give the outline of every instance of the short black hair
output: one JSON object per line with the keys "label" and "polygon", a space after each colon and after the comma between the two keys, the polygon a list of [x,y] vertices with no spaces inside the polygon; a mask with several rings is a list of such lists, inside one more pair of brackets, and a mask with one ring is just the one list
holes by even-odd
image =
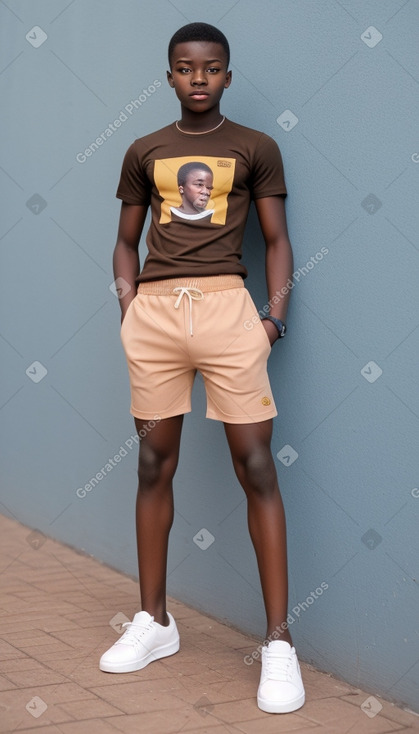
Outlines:
{"label": "short black hair", "polygon": [[177,178],[178,186],[185,185],[187,180],[187,176],[193,171],[197,170],[201,170],[211,174],[213,177],[213,172],[210,167],[206,164],[202,162],[188,162],[180,167],[178,171]]}
{"label": "short black hair", "polygon": [[168,51],[169,65],[171,69],[171,61],[175,46],[179,44],[194,41],[202,41],[215,43],[219,43],[223,48],[227,57],[227,66],[229,65],[230,59],[230,50],[228,41],[225,35],[216,27],[206,23],[200,22],[194,22],[181,27],[172,37],[169,43]]}

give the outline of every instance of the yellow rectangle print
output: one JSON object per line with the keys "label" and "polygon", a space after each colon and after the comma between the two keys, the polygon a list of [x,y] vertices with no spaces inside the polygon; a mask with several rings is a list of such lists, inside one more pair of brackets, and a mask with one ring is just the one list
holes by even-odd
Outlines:
{"label": "yellow rectangle print", "polygon": [[154,164],[154,179],[156,187],[162,199],[160,225],[175,221],[191,224],[195,222],[208,223],[225,226],[228,207],[228,195],[232,190],[235,168],[235,159],[229,158],[220,158],[213,156],[184,156],[157,160]]}

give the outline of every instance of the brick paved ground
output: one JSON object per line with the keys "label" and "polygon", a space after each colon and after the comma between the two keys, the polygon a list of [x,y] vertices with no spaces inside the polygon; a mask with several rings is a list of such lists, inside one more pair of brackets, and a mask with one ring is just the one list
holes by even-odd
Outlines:
{"label": "brick paved ground", "polygon": [[119,623],[137,611],[138,590],[136,582],[94,560],[0,515],[1,562],[0,569],[0,731],[45,734],[179,734],[252,734],[280,732],[339,734],[378,734],[419,729],[419,717],[375,697],[371,701],[370,715],[381,705],[382,709],[371,717],[360,708],[370,695],[302,664],[307,700],[305,706],[296,713],[283,715],[266,715],[257,708],[256,693],[260,671],[259,663],[248,666],[243,663],[244,656],[251,653],[259,642],[171,599],[169,607],[177,622],[181,638],[181,651],[136,673],[116,675],[102,673],[98,668],[99,656],[117,639]]}

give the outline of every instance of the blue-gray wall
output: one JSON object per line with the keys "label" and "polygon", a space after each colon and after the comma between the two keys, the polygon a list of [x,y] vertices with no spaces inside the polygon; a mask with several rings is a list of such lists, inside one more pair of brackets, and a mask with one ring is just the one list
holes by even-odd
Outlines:
{"label": "blue-gray wall", "polygon": [[[1,49],[0,87],[2,143],[0,179],[4,209],[1,221],[1,385],[2,511],[35,529],[71,544],[130,574],[137,573],[133,515],[136,481],[136,459],[125,362],[119,340],[119,307],[112,286],[111,260],[120,206],[114,196],[123,155],[131,141],[177,118],[178,103],[165,81],[167,40],[183,23],[201,19],[219,25],[232,42],[233,85],[224,96],[224,111],[230,118],[273,135],[282,150],[289,192],[287,211],[296,267],[287,339],[276,345],[270,358],[270,372],[279,411],[274,430],[273,449],[287,512],[289,533],[291,630],[301,658],[371,691],[419,710],[418,581],[418,343],[418,208],[419,144],[417,126],[419,4],[414,0],[213,0],[199,11],[193,0],[121,1],[101,0],[10,0],[0,3]],[[202,380],[196,379],[193,414],[185,419],[181,461],[175,483],[177,515],[170,542],[169,593],[246,631],[264,635],[264,614],[255,559],[247,533],[244,495],[233,474],[221,424],[204,420],[205,397]],[[247,282],[260,309],[266,302],[263,269],[264,245],[252,212],[245,241],[245,262],[252,272]],[[82,498],[75,493],[104,468],[94,488]],[[104,132],[104,142],[88,158],[83,152]]]}

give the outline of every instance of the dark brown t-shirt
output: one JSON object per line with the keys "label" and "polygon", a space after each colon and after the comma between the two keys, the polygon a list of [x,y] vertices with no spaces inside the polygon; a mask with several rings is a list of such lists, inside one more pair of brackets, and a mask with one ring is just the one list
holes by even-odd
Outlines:
{"label": "dark brown t-shirt", "polygon": [[151,206],[151,224],[146,238],[148,253],[138,281],[145,281],[184,276],[200,276],[224,274],[238,274],[245,278],[248,270],[240,263],[243,235],[251,200],[276,195],[287,196],[281,154],[275,141],[264,133],[237,124],[226,119],[218,129],[201,135],[183,133],[177,129],[175,123],[135,141],[126,152],[116,196],[126,203]]}

